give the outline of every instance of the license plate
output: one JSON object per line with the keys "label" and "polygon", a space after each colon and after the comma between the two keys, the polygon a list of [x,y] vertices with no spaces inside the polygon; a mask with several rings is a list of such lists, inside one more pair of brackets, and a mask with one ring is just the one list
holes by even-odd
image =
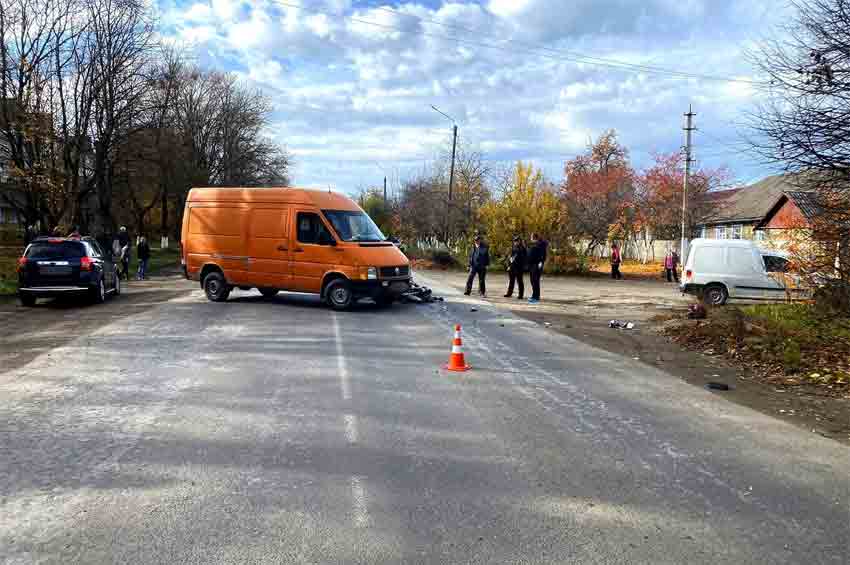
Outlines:
{"label": "license plate", "polygon": [[39,273],[43,275],[54,276],[67,275],[71,274],[72,271],[70,266],[43,265],[39,267]]}

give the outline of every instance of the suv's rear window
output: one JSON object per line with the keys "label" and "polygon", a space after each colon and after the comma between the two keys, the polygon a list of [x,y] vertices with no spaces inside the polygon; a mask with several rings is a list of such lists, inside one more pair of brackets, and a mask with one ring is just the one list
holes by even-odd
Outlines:
{"label": "suv's rear window", "polygon": [[26,258],[53,259],[71,259],[86,256],[85,248],[82,243],[69,241],[49,242],[36,242],[30,245],[26,252]]}

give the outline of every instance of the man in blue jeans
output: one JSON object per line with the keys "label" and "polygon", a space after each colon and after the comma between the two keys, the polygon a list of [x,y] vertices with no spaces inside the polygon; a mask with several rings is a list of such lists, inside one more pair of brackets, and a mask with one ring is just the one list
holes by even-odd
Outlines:
{"label": "man in blue jeans", "polygon": [[475,277],[478,276],[479,288],[479,293],[483,298],[486,294],[486,278],[487,268],[490,262],[489,251],[488,246],[482,240],[481,235],[476,235],[474,239],[474,245],[470,253],[469,264],[470,271],[466,286],[465,295],[470,295]]}
{"label": "man in blue jeans", "polygon": [[137,249],[138,267],[137,276],[138,280],[145,280],[147,266],[150,256],[150,248],[145,236],[141,236]]}

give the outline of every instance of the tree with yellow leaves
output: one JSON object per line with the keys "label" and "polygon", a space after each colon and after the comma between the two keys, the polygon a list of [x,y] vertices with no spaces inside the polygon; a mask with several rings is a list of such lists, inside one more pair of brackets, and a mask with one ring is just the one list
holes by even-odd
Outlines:
{"label": "tree with yellow leaves", "polygon": [[509,253],[513,236],[519,235],[527,241],[532,232],[536,232],[545,238],[551,237],[560,225],[564,212],[564,208],[559,198],[546,183],[542,172],[530,163],[517,162],[510,173],[504,179],[500,197],[491,201],[482,208],[481,217],[486,228],[488,239],[494,254],[503,255]]}

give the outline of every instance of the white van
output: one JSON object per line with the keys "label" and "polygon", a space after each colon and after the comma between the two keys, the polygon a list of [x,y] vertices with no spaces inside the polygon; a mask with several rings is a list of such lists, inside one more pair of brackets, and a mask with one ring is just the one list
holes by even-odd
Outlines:
{"label": "white van", "polygon": [[[723,305],[729,299],[766,300],[783,300],[787,297],[784,281],[788,278],[782,274],[788,271],[788,260],[786,255],[780,252],[763,250],[750,240],[730,240],[696,239],[691,242],[680,288],[682,292],[698,296],[708,305]],[[800,290],[794,289],[795,294]]]}

